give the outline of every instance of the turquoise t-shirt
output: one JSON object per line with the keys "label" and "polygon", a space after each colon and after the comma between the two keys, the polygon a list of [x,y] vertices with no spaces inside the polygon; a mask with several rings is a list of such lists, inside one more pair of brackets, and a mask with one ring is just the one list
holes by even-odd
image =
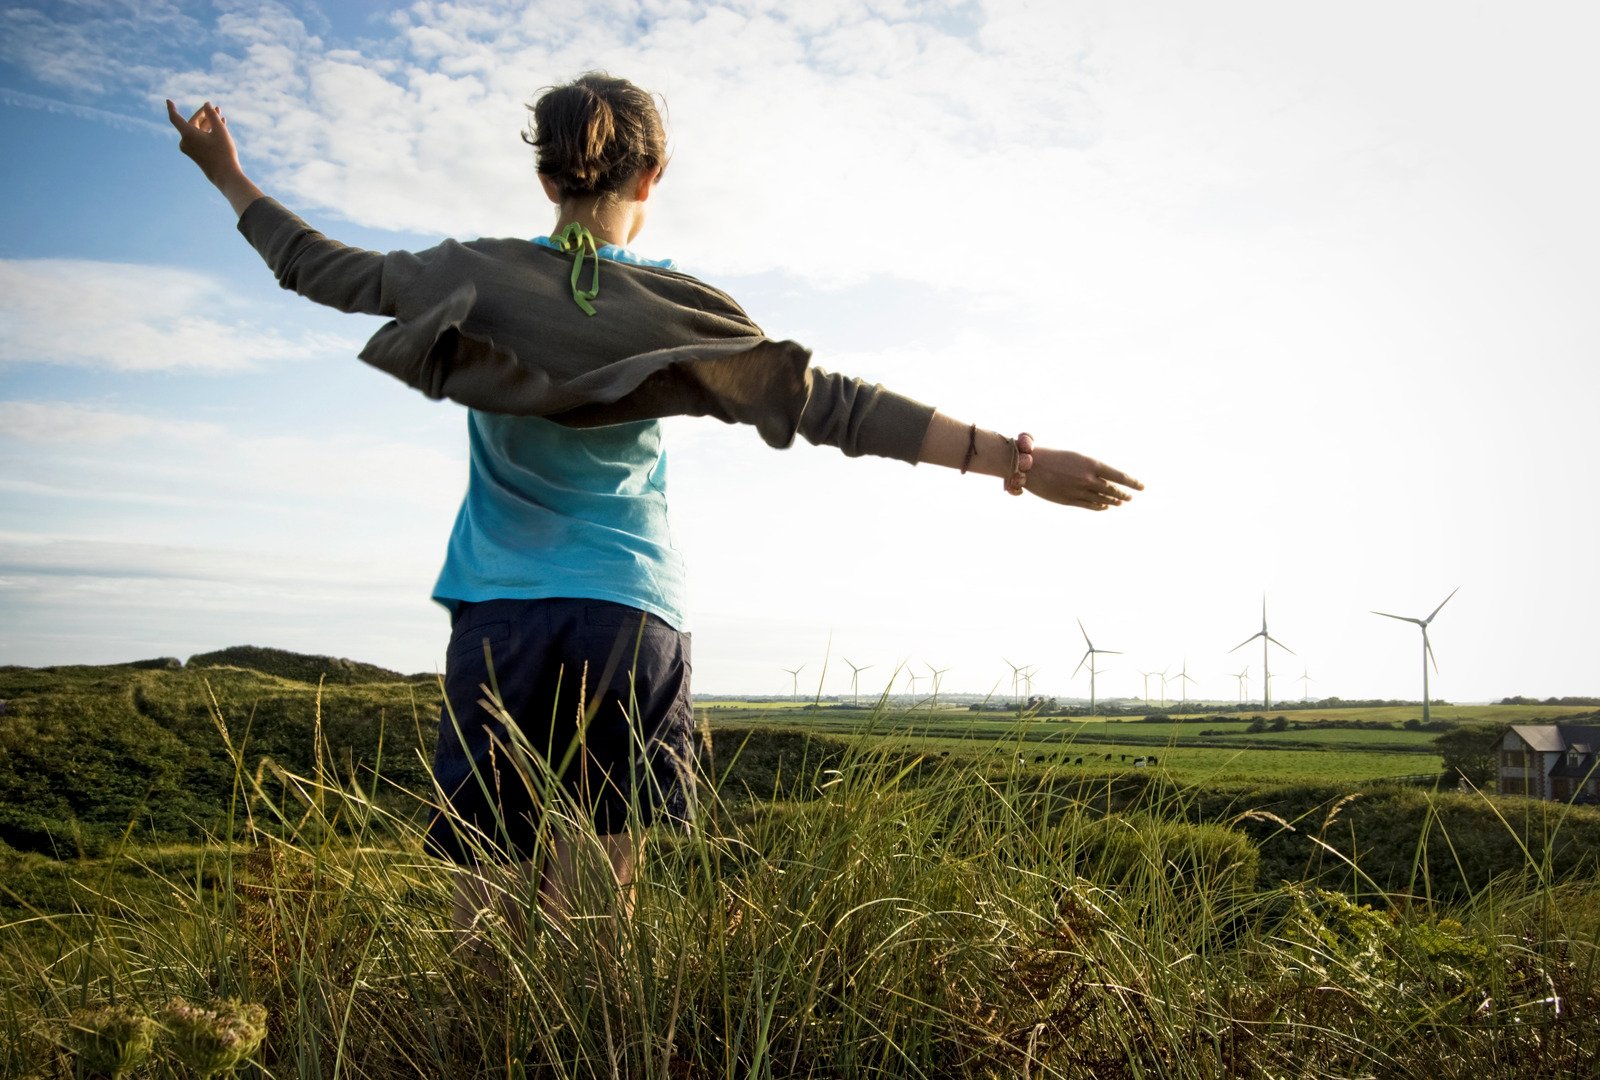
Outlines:
{"label": "turquoise t-shirt", "polygon": [[[666,506],[666,464],[660,421],[643,421],[585,429],[568,428],[543,418],[489,413],[468,409],[470,464],[468,489],[456,519],[433,598],[453,611],[459,601],[569,597],[612,601],[653,613],[677,629],[685,629],[683,559],[671,543]],[[619,246],[607,244],[597,248],[601,258],[675,270],[672,260],[646,260]],[[555,248],[547,237],[533,242]]]}

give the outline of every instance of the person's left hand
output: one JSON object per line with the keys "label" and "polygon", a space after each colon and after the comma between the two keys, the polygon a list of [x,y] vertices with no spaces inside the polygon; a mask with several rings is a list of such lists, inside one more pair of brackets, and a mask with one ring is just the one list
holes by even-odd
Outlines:
{"label": "person's left hand", "polygon": [[229,176],[242,174],[235,144],[227,127],[226,120],[212,103],[206,102],[186,121],[169,98],[166,102],[170,123],[180,132],[179,150],[192,159],[211,182],[220,187]]}

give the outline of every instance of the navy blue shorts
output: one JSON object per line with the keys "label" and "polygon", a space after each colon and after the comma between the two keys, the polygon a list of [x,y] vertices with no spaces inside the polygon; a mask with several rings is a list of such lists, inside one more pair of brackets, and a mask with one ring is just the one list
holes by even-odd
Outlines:
{"label": "navy blue shorts", "polygon": [[[588,816],[600,834],[612,834],[662,818],[686,824],[691,814],[696,759],[690,687],[689,638],[655,616],[615,603],[581,598],[463,602],[455,615],[445,674],[446,707],[442,708],[433,772],[451,813],[434,812],[425,843],[429,853],[461,864],[532,859],[538,850],[544,805],[559,799],[562,813]],[[505,716],[482,704],[497,691]]]}

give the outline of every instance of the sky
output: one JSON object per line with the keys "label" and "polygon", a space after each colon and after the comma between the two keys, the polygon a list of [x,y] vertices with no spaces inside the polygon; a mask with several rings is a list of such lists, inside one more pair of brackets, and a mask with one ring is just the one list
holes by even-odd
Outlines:
{"label": "sky", "polygon": [[972,423],[1098,456],[1148,484],[1128,506],[1098,515],[1005,496],[998,481],[804,445],[773,452],[750,430],[707,420],[667,420],[674,541],[689,560],[695,680],[699,693],[786,694],[797,665],[802,693],[845,694],[857,664],[864,694],[941,667],[943,690],[1010,694],[1012,662],[1033,667],[1036,694],[1087,696],[1081,621],[1100,649],[1099,697],[1141,696],[1146,672],[1188,670],[1190,698],[1261,698],[1260,641],[1230,652],[1269,619],[1274,697],[1420,698],[1418,629],[1371,612],[1423,617],[1459,587],[1431,627],[1434,697],[1453,701],[1600,693],[1596,406],[1600,399],[1600,144],[1592,137],[1600,8],[1582,2],[952,2],[208,3],[174,0],[0,3],[0,664],[107,663],[251,643],[354,658],[409,672],[441,670],[449,618],[428,597],[466,481],[465,410],[429,400],[354,359],[380,320],[331,312],[278,289],[219,196],[178,152],[161,100],[222,105],[252,179],[333,237],[377,250],[423,248],[447,236],[541,236],[555,222],[519,133],[538,89],[594,68],[625,76],[666,98],[672,161],[636,246],[731,292],[771,336],[804,341],[822,366],[873,380]]}

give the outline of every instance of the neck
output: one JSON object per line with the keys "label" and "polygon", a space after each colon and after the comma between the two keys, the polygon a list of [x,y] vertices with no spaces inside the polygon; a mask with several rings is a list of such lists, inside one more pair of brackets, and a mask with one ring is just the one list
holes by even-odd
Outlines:
{"label": "neck", "polygon": [[598,243],[625,246],[636,232],[634,205],[625,200],[600,197],[565,200],[560,204],[558,218],[553,233],[559,233],[575,222],[587,229]]}

